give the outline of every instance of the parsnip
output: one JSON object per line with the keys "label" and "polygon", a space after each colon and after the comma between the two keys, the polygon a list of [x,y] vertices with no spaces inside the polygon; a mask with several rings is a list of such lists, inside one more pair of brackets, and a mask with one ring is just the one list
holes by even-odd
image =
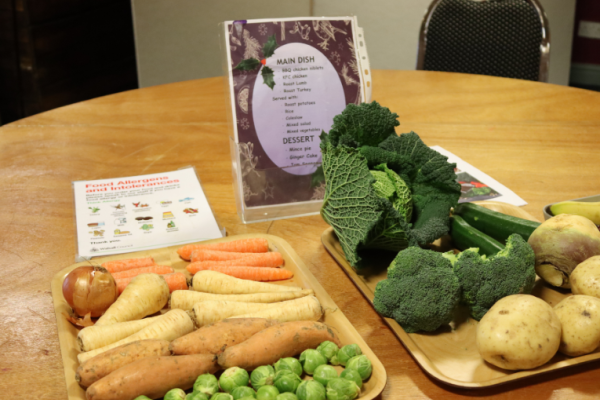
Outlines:
{"label": "parsnip", "polygon": [[193,290],[176,290],[171,293],[170,308],[175,309],[192,310],[195,303],[203,301],[230,301],[250,303],[272,303],[290,300],[314,294],[314,290],[308,289],[306,290],[282,292],[243,294],[215,294],[195,291]]}
{"label": "parsnip", "polygon": [[140,319],[160,311],[167,304],[170,292],[168,285],[162,276],[155,274],[140,274],[133,279],[114,303],[110,306],[102,317],[100,317],[96,323],[97,326],[110,325],[118,322],[122,322]]}
{"label": "parsnip", "polygon": [[237,318],[262,318],[276,320],[280,322],[280,323],[294,321],[316,321],[320,319],[323,314],[323,310],[319,301],[315,296],[307,296],[299,299],[278,303],[277,306],[253,313],[243,314],[229,317],[230,319]]}
{"label": "parsnip", "polygon": [[117,323],[110,325],[103,325],[99,326],[95,325],[83,328],[77,335],[77,343],[80,351],[85,352],[111,344],[134,334],[154,322],[159,318],[163,318],[161,314],[160,316],[146,318],[138,320]]}
{"label": "parsnip", "polygon": [[193,308],[193,318],[197,326],[201,327],[221,320],[232,316],[253,313],[265,310],[273,307],[277,307],[279,303],[252,303],[225,301],[204,301],[195,304]]}
{"label": "parsnip", "polygon": [[151,339],[161,339],[171,341],[193,331],[194,327],[194,323],[186,311],[177,309],[168,312],[161,318],[138,332],[119,341],[97,349],[83,353],[78,354],[78,360],[80,364],[95,356],[113,348],[138,340]]}
{"label": "parsnip", "polygon": [[288,286],[276,284],[246,280],[233,277],[215,271],[207,270],[196,272],[193,278],[193,289],[196,291],[220,294],[238,294],[261,293],[297,291],[303,290],[302,288],[294,286]]}

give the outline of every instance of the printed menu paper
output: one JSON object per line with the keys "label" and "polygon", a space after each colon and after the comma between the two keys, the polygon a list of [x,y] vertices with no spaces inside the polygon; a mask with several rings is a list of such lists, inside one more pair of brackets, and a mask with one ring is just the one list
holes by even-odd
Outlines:
{"label": "printed menu paper", "polygon": [[208,203],[194,169],[190,167],[176,171],[130,177],[73,182],[78,246],[78,261],[88,260],[92,257],[133,252],[223,237],[222,233]]}
{"label": "printed menu paper", "polygon": [[[324,195],[324,178],[321,168],[320,133],[331,128],[334,116],[341,113],[348,104],[360,104],[370,97],[370,75],[365,76],[367,60],[363,34],[353,17],[312,18],[230,21],[224,23],[229,91],[233,124],[232,135],[233,146],[232,153],[238,206],[253,208],[307,202],[315,203],[313,208],[318,211]],[[281,209],[276,212],[279,217],[287,212]],[[271,215],[265,219],[275,218]]]}

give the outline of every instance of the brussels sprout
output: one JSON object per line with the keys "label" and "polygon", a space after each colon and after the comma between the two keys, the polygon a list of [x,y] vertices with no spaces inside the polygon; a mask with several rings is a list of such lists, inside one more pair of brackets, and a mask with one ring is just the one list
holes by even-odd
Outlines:
{"label": "brussels sprout", "polygon": [[205,394],[210,397],[219,391],[218,380],[214,375],[210,374],[204,374],[199,376],[198,377],[193,386],[193,392],[200,392]]}
{"label": "brussels sprout", "polygon": [[346,364],[346,369],[352,369],[358,371],[363,381],[369,378],[371,374],[372,370],[372,365],[370,360],[364,355],[359,355],[351,358]]}
{"label": "brussels sprout", "polygon": [[185,391],[179,388],[175,388],[170,390],[165,394],[164,399],[165,400],[184,400],[186,396],[186,395]]}
{"label": "brussels sprout", "polygon": [[333,378],[337,378],[338,376],[337,370],[331,365],[324,364],[318,366],[314,371],[313,375],[313,379],[317,381],[326,386],[328,381]]}
{"label": "brussels sprout", "polygon": [[137,397],[133,400],[153,400],[148,397],[144,395],[141,395]]}
{"label": "brussels sprout", "polygon": [[205,393],[199,392],[193,392],[186,395],[185,400],[209,400],[209,398]]}
{"label": "brussels sprout", "polygon": [[265,365],[257,368],[253,370],[250,376],[250,381],[254,389],[257,390],[261,387],[265,385],[272,385],[275,374],[275,371],[271,365]]}
{"label": "brussels sprout", "polygon": [[257,400],[273,400],[279,395],[279,391],[278,390],[275,386],[270,385],[266,385],[261,387],[257,390]]}
{"label": "brussels sprout", "polygon": [[335,354],[329,361],[330,364],[335,366],[339,366],[340,364],[337,354]]}
{"label": "brussels sprout", "polygon": [[307,374],[312,375],[315,369],[320,365],[327,364],[327,360],[321,353],[316,350],[312,349],[307,349],[300,354],[299,360],[304,370]]}
{"label": "brussels sprout", "polygon": [[282,370],[289,370],[295,373],[299,376],[303,375],[302,374],[302,366],[297,358],[291,357],[287,357],[279,360],[274,364],[275,372]]}
{"label": "brussels sprout", "polygon": [[298,397],[298,400],[325,400],[326,396],[325,388],[322,384],[317,381],[313,380],[306,380],[301,383],[298,388],[296,392],[296,396]]}
{"label": "brussels sprout", "polygon": [[298,398],[294,393],[286,392],[278,395],[275,400],[298,400]]}
{"label": "brussels sprout", "polygon": [[255,400],[256,398],[252,396],[245,396],[243,397],[242,397],[236,400]]}
{"label": "brussels sprout", "polygon": [[327,400],[352,400],[358,397],[360,393],[360,390],[356,383],[353,381],[341,378],[334,378],[329,381],[327,385],[326,391],[327,395]]}
{"label": "brussels sprout", "polygon": [[278,389],[280,393],[289,392],[294,393],[302,380],[298,375],[291,371],[287,370],[281,370],[276,373],[274,380],[274,386]]}
{"label": "brussels sprout", "polygon": [[248,372],[244,369],[237,367],[230,367],[223,372],[219,379],[219,384],[222,390],[230,394],[236,387],[247,386],[249,382],[249,376]]}
{"label": "brussels sprout", "polygon": [[324,341],[318,346],[316,350],[320,352],[327,360],[328,362],[330,361],[332,357],[336,355],[339,349],[339,347],[334,343],[330,341]]}
{"label": "brussels sprout", "polygon": [[353,381],[360,387],[358,388],[362,388],[362,379],[360,375],[357,370],[351,369],[345,369],[345,370],[341,372],[340,377],[341,378]]}
{"label": "brussels sprout", "polygon": [[232,395],[234,400],[238,400],[241,398],[245,397],[249,397],[256,398],[256,392],[251,388],[247,386],[240,386],[235,388],[231,391],[231,395]]}
{"label": "brussels sprout", "polygon": [[228,393],[219,392],[217,393],[216,393],[210,397],[210,400],[233,400],[233,397]]}
{"label": "brussels sprout", "polygon": [[343,346],[338,352],[337,357],[338,363],[345,366],[348,360],[353,357],[362,354],[360,347],[356,344],[351,344]]}

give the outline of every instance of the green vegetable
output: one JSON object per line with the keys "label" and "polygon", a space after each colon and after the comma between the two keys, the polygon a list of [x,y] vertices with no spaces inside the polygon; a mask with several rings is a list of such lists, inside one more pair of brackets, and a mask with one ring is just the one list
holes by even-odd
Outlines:
{"label": "green vegetable", "polygon": [[313,380],[304,380],[299,386],[296,392],[296,396],[298,397],[298,400],[325,400],[326,396],[325,388],[322,384],[317,381]]}
{"label": "green vegetable", "polygon": [[280,393],[289,392],[294,393],[302,380],[297,374],[291,371],[287,370],[281,370],[276,373],[274,380],[274,385]]}
{"label": "green vegetable", "polygon": [[141,395],[137,397],[133,400],[153,400],[148,397],[144,395]]}
{"label": "green vegetable", "polygon": [[236,400],[255,400],[256,398],[257,397],[249,396],[244,396],[246,397],[242,397]]}
{"label": "green vegetable", "polygon": [[356,398],[360,395],[360,390],[357,384],[353,381],[341,378],[334,378],[336,379],[331,379],[327,385],[326,391],[328,400],[351,400]]}
{"label": "green vegetable", "polygon": [[295,373],[300,376],[303,370],[299,360],[293,357],[288,357],[280,359],[274,365],[275,372],[279,372],[281,370],[289,370]]}
{"label": "green vegetable", "polygon": [[359,372],[360,376],[363,381],[368,379],[372,372],[372,364],[370,360],[364,355],[359,355],[351,358],[346,364],[346,369],[350,369],[355,370]]}
{"label": "green vegetable", "polygon": [[464,221],[464,219],[458,215],[453,215],[451,225],[451,236],[454,247],[462,251],[474,247],[479,248],[481,253],[488,256],[494,255],[503,249],[504,245],[496,240],[473,227]]}
{"label": "green vegetable", "polygon": [[381,281],[376,285],[373,303],[375,310],[383,316],[395,319],[406,332],[433,331],[443,325],[452,321],[454,311],[460,300],[461,289],[458,278],[454,273],[451,262],[441,253],[416,247],[411,247],[398,253],[387,271],[387,279]]}
{"label": "green vegetable", "polygon": [[[396,115],[376,102],[358,105],[349,104],[341,114],[336,116],[331,131],[321,134],[321,147],[326,188],[321,214],[324,220],[331,225],[339,239],[347,260],[354,267],[359,269],[369,265],[369,260],[363,260],[364,254],[359,255],[359,250],[371,248],[398,251],[407,247],[427,244],[448,233],[450,209],[456,205],[460,195],[460,185],[456,182],[455,165],[447,162],[447,158],[424,144],[415,132],[395,136],[395,127],[399,125]],[[406,185],[412,197],[412,216],[409,222],[396,209],[390,200],[379,196],[373,186],[376,181],[370,170],[385,171],[385,167],[394,172]]]}
{"label": "green vegetable", "polygon": [[261,387],[265,385],[272,385],[275,374],[274,368],[270,365],[265,365],[254,369],[250,375],[250,381],[254,389],[257,390]]}
{"label": "green vegetable", "polygon": [[186,395],[185,400],[209,400],[209,395],[208,397],[205,393],[199,392],[193,392]]}
{"label": "green vegetable", "polygon": [[219,385],[221,389],[230,394],[236,387],[247,386],[249,382],[249,376],[248,372],[244,369],[237,367],[230,367],[225,370],[222,374],[219,379]]}
{"label": "green vegetable", "polygon": [[453,213],[460,216],[470,225],[478,230],[504,244],[510,235],[516,233],[521,235],[525,241],[528,241],[529,237],[536,228],[540,226],[539,222],[532,221],[504,214],[473,203],[464,203],[457,206]]}
{"label": "green vegetable", "polygon": [[362,388],[362,379],[360,375],[357,370],[351,369],[347,369],[346,367],[340,374],[340,378],[347,379],[355,382],[359,388]]}
{"label": "green vegetable", "polygon": [[185,391],[179,388],[175,388],[170,390],[164,395],[164,400],[185,400],[186,395]]}
{"label": "green vegetable", "polygon": [[205,374],[198,376],[193,386],[193,392],[200,392],[206,394],[207,396],[211,396],[219,391],[219,387],[217,378],[211,374]]}
{"label": "green vegetable", "polygon": [[450,252],[442,254],[452,262],[454,270],[462,288],[461,301],[467,305],[473,318],[480,320],[495,303],[502,298],[514,294],[529,294],[532,290],[536,279],[535,266],[535,254],[530,245],[519,234],[514,234],[509,237],[505,248],[494,256],[488,257],[479,254],[476,248],[468,249],[456,255]]}
{"label": "green vegetable", "polygon": [[266,385],[261,387],[257,390],[257,400],[273,400],[279,395],[279,391],[278,390],[275,386],[270,385]]}
{"label": "green vegetable", "polygon": [[321,353],[314,349],[307,349],[300,354],[299,361],[303,368],[304,372],[312,376],[314,371],[319,365],[327,364],[327,360]]}
{"label": "green vegetable", "polygon": [[316,350],[320,352],[327,360],[328,361],[330,361],[332,357],[336,355],[339,349],[339,347],[334,343],[330,341],[324,341],[318,346]]}
{"label": "green vegetable", "polygon": [[324,364],[317,367],[313,374],[313,379],[326,386],[328,381],[333,378],[337,378],[338,376],[337,370],[333,366]]}
{"label": "green vegetable", "polygon": [[217,393],[216,393],[210,397],[210,400],[233,400],[233,397],[228,393],[219,392]]}
{"label": "green vegetable", "polygon": [[298,398],[294,393],[286,392],[287,393],[282,393],[277,396],[275,400],[298,400]]}
{"label": "green vegetable", "polygon": [[256,398],[256,392],[251,388],[247,386],[240,386],[233,389],[230,394],[231,394],[234,400],[238,400],[242,398],[247,397]]}
{"label": "green vegetable", "polygon": [[337,360],[340,364],[345,366],[348,360],[357,355],[361,355],[362,351],[357,344],[349,344],[344,346],[338,351],[337,356]]}
{"label": "green vegetable", "polygon": [[375,180],[375,181],[372,185],[377,196],[389,200],[393,206],[403,217],[405,221],[410,221],[412,216],[412,196],[409,188],[402,178],[395,172],[389,169],[385,164],[381,164],[370,171]]}

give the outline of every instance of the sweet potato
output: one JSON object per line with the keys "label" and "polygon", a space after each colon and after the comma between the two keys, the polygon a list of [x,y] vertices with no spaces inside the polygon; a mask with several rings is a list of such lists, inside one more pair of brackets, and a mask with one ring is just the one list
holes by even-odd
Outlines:
{"label": "sweet potato", "polygon": [[124,366],[92,384],[86,391],[86,400],[131,400],[141,395],[155,399],[163,397],[165,393],[174,388],[179,388],[185,390],[190,389],[198,376],[207,373],[215,373],[219,368],[214,355],[210,354],[196,354],[194,355],[172,356],[160,356],[146,357]]}
{"label": "sweet potato", "polygon": [[133,342],[120,346],[98,355],[90,359],[78,367],[75,378],[78,383],[83,387],[88,387],[93,383],[123,366],[145,357],[154,356],[166,356],[170,355],[169,346],[170,342],[166,340],[147,339]]}
{"label": "sweet potato", "polygon": [[226,319],[203,327],[193,332],[172,341],[169,347],[172,354],[177,355],[207,353],[216,354],[220,354],[228,347],[236,345],[246,340],[253,335],[260,331],[278,323],[278,321],[256,318],[241,319]]}
{"label": "sweet potato", "polygon": [[235,366],[249,370],[268,364],[272,364],[281,358],[294,356],[309,348],[315,348],[324,341],[329,340],[341,346],[339,339],[326,324],[312,321],[294,321],[274,325],[257,333],[242,343],[229,347],[218,356],[219,365],[224,369]]}

